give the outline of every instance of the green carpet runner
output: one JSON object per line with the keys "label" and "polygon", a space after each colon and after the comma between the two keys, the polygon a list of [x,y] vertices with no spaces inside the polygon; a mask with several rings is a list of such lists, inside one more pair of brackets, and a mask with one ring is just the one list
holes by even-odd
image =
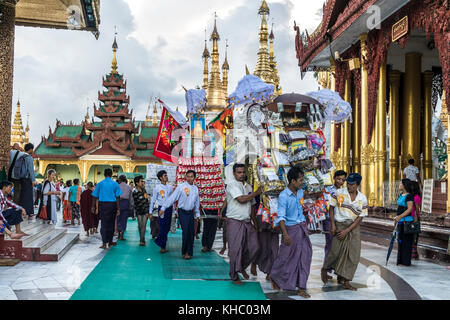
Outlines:
{"label": "green carpet runner", "polygon": [[233,285],[229,278],[229,265],[215,252],[201,253],[201,240],[195,240],[193,260],[184,260],[181,256],[181,232],[180,228],[175,235],[170,233],[167,248],[169,252],[165,254],[158,253],[160,249],[152,240],[148,239],[146,247],[139,247],[139,238],[136,221],[129,220],[125,237],[127,241],[119,241],[117,246],[109,250],[105,256],[72,296],[70,300],[267,300],[258,282],[246,282],[240,286]]}

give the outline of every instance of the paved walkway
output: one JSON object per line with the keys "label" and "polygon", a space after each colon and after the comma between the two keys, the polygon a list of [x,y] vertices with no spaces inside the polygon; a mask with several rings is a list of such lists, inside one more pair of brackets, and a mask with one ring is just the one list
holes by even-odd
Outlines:
{"label": "paved walkway", "polygon": [[[22,262],[13,267],[0,267],[0,300],[34,300],[49,299],[53,300],[84,299],[228,299],[265,299],[304,299],[296,296],[294,292],[274,292],[264,274],[259,271],[257,277],[250,275],[250,280],[240,287],[233,286],[227,279],[228,267],[226,255],[220,258],[218,253],[200,253],[200,242],[196,240],[196,251],[192,260],[186,261],[181,258],[180,245],[180,230],[170,240],[170,253],[163,255],[159,254],[159,248],[148,238],[146,247],[138,247],[136,223],[130,221],[130,226],[126,236],[127,240],[111,250],[100,250],[101,239],[99,234],[87,238],[81,226],[68,227],[69,232],[80,232],[80,239],[59,262]],[[324,287],[320,279],[320,270],[323,260],[324,235],[312,235],[311,239],[313,244],[313,258],[308,290],[314,300],[343,300],[450,299],[450,267],[423,260],[414,261],[411,267],[399,267],[395,266],[396,252],[392,253],[390,264],[384,268],[386,248],[363,242],[361,263],[358,267],[353,284],[359,290],[355,292],[343,290],[334,280]],[[214,248],[218,252],[222,246],[222,233],[218,231]],[[112,279],[120,284],[120,290],[111,290]]]}

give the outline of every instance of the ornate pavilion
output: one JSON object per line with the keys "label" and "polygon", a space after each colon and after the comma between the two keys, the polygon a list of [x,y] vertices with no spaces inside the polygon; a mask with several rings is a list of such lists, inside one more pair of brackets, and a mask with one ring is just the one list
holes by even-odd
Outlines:
{"label": "ornate pavilion", "polygon": [[41,142],[35,150],[35,157],[39,165],[39,172],[44,175],[49,168],[55,169],[60,177],[64,179],[80,178],[82,182],[91,181],[95,183],[103,179],[103,172],[106,167],[112,168],[114,173],[124,172],[129,173],[136,172],[145,173],[147,163],[161,163],[161,160],[153,156],[153,148],[158,131],[159,120],[157,116],[156,105],[154,109],[153,120],[147,115],[146,121],[134,121],[133,111],[129,109],[130,97],[126,94],[127,83],[123,75],[117,72],[117,62],[116,53],[119,46],[114,38],[112,68],[110,73],[103,77],[102,83],[105,90],[98,93],[99,106],[94,105],[94,116],[101,121],[89,120],[89,113],[81,124],[64,124],[57,120],[55,130],[50,129],[47,137],[43,137]]}
{"label": "ornate pavilion", "polygon": [[[341,125],[332,125],[331,140],[331,157],[337,168],[362,173],[362,192],[366,194],[372,207],[384,207],[393,199],[382,193],[394,189],[409,159],[413,159],[421,171],[422,179],[436,179],[437,174],[433,167],[433,156],[432,118],[438,99],[442,97],[442,118],[445,125],[448,117],[445,101],[449,101],[450,87],[450,24],[450,3],[444,0],[328,0],[323,7],[323,19],[318,28],[310,35],[306,32],[300,33],[300,26],[295,26],[297,33],[295,46],[301,72],[316,71],[322,85],[338,92],[346,100],[353,105],[353,123],[347,122]],[[450,200],[443,212],[450,212]],[[450,193],[447,187],[448,199]]]}
{"label": "ornate pavilion", "polygon": [[1,108],[0,121],[0,128],[4,133],[0,139],[0,170],[7,168],[9,161],[9,153],[11,141],[11,126],[13,83],[14,57],[15,25],[23,26],[47,28],[53,28],[73,30],[90,31],[94,33],[95,37],[99,36],[98,28],[100,23],[100,0],[0,0],[0,104]]}

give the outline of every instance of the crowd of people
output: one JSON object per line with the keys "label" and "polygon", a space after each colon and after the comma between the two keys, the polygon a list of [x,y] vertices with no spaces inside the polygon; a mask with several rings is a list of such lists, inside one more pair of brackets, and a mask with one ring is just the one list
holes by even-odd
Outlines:
{"label": "crowd of people", "polygon": [[[141,246],[146,246],[145,237],[148,223],[150,219],[150,233],[161,254],[167,253],[168,234],[181,226],[182,234],[181,254],[183,259],[190,260],[194,255],[194,241],[198,236],[202,209],[200,204],[199,191],[195,184],[196,172],[190,169],[186,174],[186,181],[175,188],[168,183],[167,171],[160,171],[157,175],[159,182],[154,188],[151,196],[146,192],[144,176],[137,176],[129,184],[125,175],[119,175],[117,182],[112,179],[112,169],[104,169],[105,179],[95,185],[90,182],[83,186],[78,179],[57,182],[55,170],[50,169],[44,182],[38,186],[38,201],[34,202],[32,188],[36,184],[33,170],[29,168],[33,145],[27,145],[24,152],[15,149],[11,150],[9,180],[0,183],[0,233],[7,233],[13,240],[28,235],[21,230],[20,224],[27,216],[32,220],[34,215],[33,204],[38,204],[37,218],[48,224],[57,224],[57,211],[61,209],[64,225],[73,225],[82,223],[87,237],[98,233],[99,223],[103,250],[118,245],[113,236],[124,242],[128,219],[137,220]],[[303,207],[304,195],[304,172],[296,166],[288,171],[288,187],[279,195],[277,213],[273,225],[263,221],[257,214],[262,191],[247,183],[246,170],[244,164],[233,164],[233,177],[226,187],[226,200],[216,216],[204,216],[202,252],[211,252],[217,229],[223,229],[223,247],[219,254],[224,254],[227,249],[230,262],[229,276],[235,285],[242,285],[240,273],[244,279],[249,279],[246,269],[250,267],[250,273],[257,276],[257,268],[266,275],[274,290],[295,290],[301,297],[308,298],[307,283],[310,274],[313,251]],[[357,290],[350,283],[354,277],[361,255],[360,223],[368,213],[367,197],[358,189],[363,178],[357,173],[348,174],[338,169],[334,175],[334,185],[326,189],[330,196],[329,208],[326,220],[322,222],[322,232],[325,236],[324,260],[321,272],[321,280],[325,283],[331,280],[333,272],[344,289]],[[394,219],[398,232],[398,249],[397,266],[410,266],[412,258],[417,258],[417,247],[418,235],[406,234],[402,225],[407,221],[417,221],[420,217],[420,186],[418,182],[406,178],[401,181],[397,215]],[[417,172],[410,168],[407,173],[417,178]],[[16,170],[16,164],[22,166],[21,170]],[[15,233],[10,227],[15,225]]]}

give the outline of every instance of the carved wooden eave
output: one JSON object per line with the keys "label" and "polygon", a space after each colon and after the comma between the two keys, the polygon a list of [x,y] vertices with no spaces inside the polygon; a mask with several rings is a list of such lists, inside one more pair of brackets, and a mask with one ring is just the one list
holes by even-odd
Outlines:
{"label": "carved wooden eave", "polygon": [[[378,5],[381,10],[381,19],[383,21],[393,14],[411,0],[352,0],[348,1],[336,0],[330,0],[324,5],[323,12],[323,18],[319,30],[314,31],[314,36],[308,37],[300,32],[299,26],[295,25],[294,28],[297,32],[295,44],[297,54],[298,64],[301,68],[301,72],[313,69],[329,67],[329,60],[335,51],[339,51],[341,55],[355,43],[359,41],[359,35],[370,31],[367,26],[367,20],[369,16],[367,12],[370,6],[374,5]],[[332,52],[330,52],[330,37],[331,39],[331,48]]]}
{"label": "carved wooden eave", "polygon": [[61,145],[60,143],[54,142],[49,142],[49,139],[48,139],[44,137],[43,136],[42,140],[44,143],[46,147],[60,147]]}
{"label": "carved wooden eave", "polygon": [[[109,113],[103,112],[99,109],[101,108],[96,108],[96,106],[94,106],[94,116],[99,118],[122,117],[127,119],[131,119],[132,117],[132,112],[130,113],[128,108],[128,104],[126,104],[121,110],[114,113]],[[109,105],[105,106],[108,107],[108,106]],[[89,130],[91,129],[89,128],[88,128]]]}
{"label": "carved wooden eave", "polygon": [[[16,6],[16,13],[15,24],[19,26],[26,26],[46,28],[65,29],[73,30],[92,31],[97,38],[99,34],[100,16],[100,0],[85,1],[83,0],[19,0]],[[70,23],[71,16],[75,24]]]}
{"label": "carved wooden eave", "polygon": [[121,92],[117,95],[114,94],[118,91],[103,91],[102,94],[99,90],[98,95],[98,100],[103,102],[110,101],[118,101],[122,102],[126,104],[129,104],[130,100],[129,96],[125,93],[127,92]]}
{"label": "carved wooden eave", "polygon": [[102,85],[107,88],[112,87],[118,87],[126,90],[127,86],[127,81],[124,81],[123,78],[118,81],[114,81],[108,80],[103,77],[102,80]]}

